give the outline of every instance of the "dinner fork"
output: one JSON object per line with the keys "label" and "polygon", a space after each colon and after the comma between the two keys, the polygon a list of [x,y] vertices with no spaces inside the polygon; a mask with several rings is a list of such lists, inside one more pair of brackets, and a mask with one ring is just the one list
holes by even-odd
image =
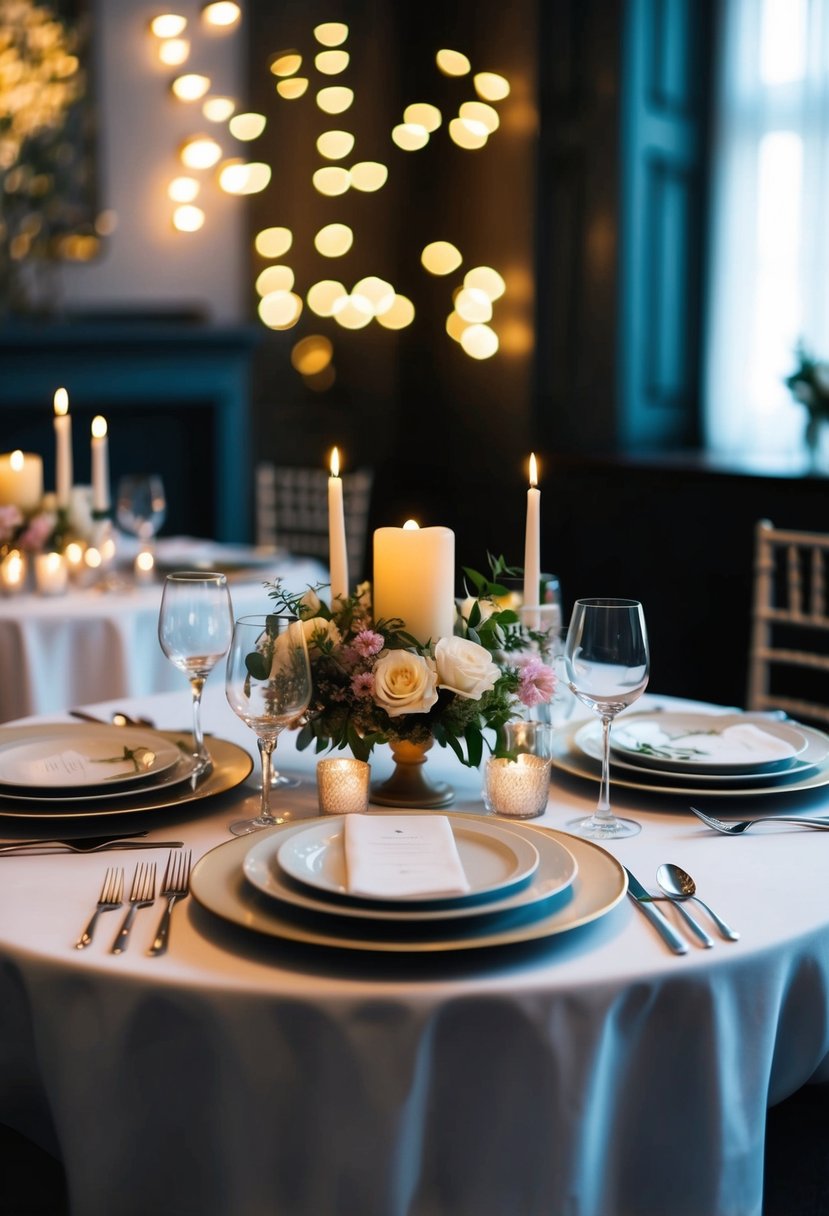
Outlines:
{"label": "dinner fork", "polygon": [[160,921],[155,938],[148,953],[153,956],[160,954],[167,950],[172,911],[177,901],[186,898],[189,893],[189,882],[192,852],[176,854],[172,849],[168,858],[162,883],[161,894],[168,902]]}
{"label": "dinner fork", "polygon": [[702,821],[714,830],[723,834],[735,836],[743,834],[754,825],[760,823],[777,824],[782,822],[796,824],[802,826],[825,830],[829,830],[829,818],[813,818],[777,815],[767,818],[758,818],[726,822],[704,813],[691,805],[689,809]]}
{"label": "dinner fork", "polygon": [[117,909],[121,907],[123,895],[124,871],[122,867],[109,867],[106,871],[96,909],[83,932],[74,947],[79,950],[83,949],[91,943],[98,917],[103,912]]}
{"label": "dinner fork", "polygon": [[136,867],[133,878],[129,900],[130,907],[110,951],[115,954],[119,954],[127,948],[129,934],[136,914],[140,908],[151,906],[155,899],[156,864],[139,863]]}

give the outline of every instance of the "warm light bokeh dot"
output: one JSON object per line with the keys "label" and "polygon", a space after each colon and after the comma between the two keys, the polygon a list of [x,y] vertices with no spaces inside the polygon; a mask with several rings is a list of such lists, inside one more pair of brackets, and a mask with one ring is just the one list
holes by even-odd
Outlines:
{"label": "warm light bokeh dot", "polygon": [[329,130],[321,134],[316,141],[316,146],[319,153],[327,159],[339,160],[350,154],[354,147],[355,137],[352,133],[339,130]]}
{"label": "warm light bokeh dot", "polygon": [[486,101],[497,101],[505,99],[510,94],[510,86],[506,78],[498,74],[490,72],[476,73],[473,79],[474,87],[479,96]]}
{"label": "warm light bokeh dot", "polygon": [[356,162],[350,169],[350,177],[351,183],[354,188],[363,192],[372,192],[378,190],[384,186],[388,178],[388,168],[383,163],[372,161]]}
{"label": "warm light bokeh dot", "polygon": [[295,280],[294,271],[288,266],[280,264],[267,267],[257,276],[255,283],[257,294],[262,297],[274,292],[282,291],[289,292],[293,289]]}
{"label": "warm light bokeh dot", "polygon": [[415,124],[424,128],[427,132],[432,133],[440,127],[442,120],[441,111],[435,106],[428,103],[412,103],[405,108],[403,118],[405,124]]}
{"label": "warm light bokeh dot", "polygon": [[293,292],[280,290],[268,294],[260,300],[257,311],[264,324],[270,328],[280,330],[290,328],[298,322],[302,311],[303,305],[302,299]]}
{"label": "warm light bokeh dot", "polygon": [[413,322],[415,314],[414,304],[408,298],[400,294],[396,294],[391,308],[377,316],[378,323],[385,328],[393,330],[398,330],[408,326]]}
{"label": "warm light bokeh dot", "polygon": [[281,77],[288,77],[293,75],[300,69],[302,62],[302,55],[296,52],[292,51],[279,54],[270,64],[270,70],[272,74]]}
{"label": "warm light bokeh dot", "polygon": [[316,96],[317,106],[326,113],[337,114],[344,112],[351,106],[354,98],[353,90],[344,86],[329,86],[319,90]]}
{"label": "warm light bokeh dot", "polygon": [[256,251],[260,256],[267,258],[275,258],[283,256],[291,247],[293,240],[293,234],[289,228],[278,226],[274,226],[262,230],[256,235],[254,243]]}
{"label": "warm light bokeh dot", "polygon": [[334,309],[340,299],[347,296],[347,291],[342,283],[332,280],[323,280],[314,284],[309,290],[306,297],[309,308],[320,317],[329,317],[333,315]]}
{"label": "warm light bokeh dot", "polygon": [[266,117],[261,114],[249,112],[235,115],[230,119],[228,126],[231,135],[239,141],[249,141],[258,138],[264,130],[266,125]]}
{"label": "warm light bokeh dot", "polygon": [[421,255],[421,261],[425,269],[434,275],[445,275],[451,273],[461,265],[463,259],[459,250],[451,242],[437,241],[431,243],[424,248]]}
{"label": "warm light bokeh dot", "polygon": [[348,226],[341,223],[333,223],[325,226],[317,232],[314,238],[314,246],[321,255],[327,257],[336,257],[343,256],[351,249],[353,242],[353,230]]}
{"label": "warm light bokeh dot", "polygon": [[313,172],[312,179],[314,187],[318,192],[327,196],[337,196],[347,192],[351,184],[351,179],[348,170],[335,166],[325,166]]}
{"label": "warm light bokeh dot", "polygon": [[314,32],[315,38],[323,45],[329,47],[337,47],[347,40],[348,36],[348,25],[338,22],[326,22],[315,27]]}
{"label": "warm light bokeh dot", "polygon": [[316,54],[315,63],[318,71],[325,75],[335,75],[340,73],[348,67],[350,59],[349,53],[342,50],[327,50]]}
{"label": "warm light bokeh dot", "polygon": [[321,335],[309,335],[296,343],[291,352],[291,363],[295,370],[304,376],[311,377],[318,376],[330,363],[333,356],[333,345],[328,337]]}
{"label": "warm light bokeh dot", "polygon": [[291,77],[291,78],[278,81],[276,85],[276,91],[283,98],[287,100],[294,100],[299,98],[305,94],[308,88],[309,82],[307,78],[303,77]]}
{"label": "warm light bokeh dot", "polygon": [[436,63],[441,72],[449,76],[460,76],[468,74],[471,69],[471,64],[467,56],[462,53],[449,49],[440,49],[436,55]]}

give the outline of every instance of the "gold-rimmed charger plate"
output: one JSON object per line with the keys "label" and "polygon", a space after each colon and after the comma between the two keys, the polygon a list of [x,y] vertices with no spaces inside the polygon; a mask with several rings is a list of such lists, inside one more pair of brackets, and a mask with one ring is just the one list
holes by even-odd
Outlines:
{"label": "gold-rimmed charger plate", "polygon": [[[306,915],[258,892],[244,879],[243,862],[252,845],[247,837],[238,837],[215,848],[202,857],[191,874],[191,892],[196,902],[219,918],[265,936],[318,946],[349,950],[389,953],[433,953],[497,947],[550,938],[602,918],[622,901],[627,889],[627,874],[615,858],[594,842],[537,825],[514,825],[529,834],[548,833],[573,854],[579,870],[573,882],[548,909],[528,920],[509,913],[472,922],[447,921],[431,929],[394,924],[374,929],[367,923],[329,916]],[[261,831],[261,836],[282,834],[284,839],[308,826],[300,822]]]}
{"label": "gold-rimmed charger plate", "polygon": [[[244,748],[227,740],[211,737],[207,743],[213,762],[212,772],[193,787],[187,780],[170,787],[148,787],[136,792],[132,798],[119,798],[115,805],[103,804],[96,799],[87,803],[32,803],[7,799],[0,800],[0,819],[37,820],[65,820],[103,818],[170,809],[226,792],[241,784],[253,771],[253,760]],[[157,732],[176,745],[193,742],[191,737],[180,732],[163,732]]]}

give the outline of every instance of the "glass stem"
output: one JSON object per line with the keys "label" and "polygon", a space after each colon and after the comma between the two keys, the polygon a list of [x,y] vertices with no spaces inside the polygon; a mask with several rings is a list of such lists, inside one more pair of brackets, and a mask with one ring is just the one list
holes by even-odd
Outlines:
{"label": "glass stem", "polygon": [[606,715],[602,715],[602,774],[599,798],[594,817],[598,820],[607,822],[613,819],[613,814],[610,803],[610,731],[613,717]]}
{"label": "glass stem", "polygon": [[202,676],[192,676],[190,682],[192,693],[194,752],[198,757],[204,760],[209,758],[204,742],[204,738],[201,723],[201,716],[200,711],[202,694],[206,678]]}
{"label": "glass stem", "polygon": [[272,769],[272,756],[276,743],[276,737],[265,737],[257,736],[257,742],[260,755],[262,774],[262,783],[259,821],[270,824],[275,822],[270,810],[271,781]]}

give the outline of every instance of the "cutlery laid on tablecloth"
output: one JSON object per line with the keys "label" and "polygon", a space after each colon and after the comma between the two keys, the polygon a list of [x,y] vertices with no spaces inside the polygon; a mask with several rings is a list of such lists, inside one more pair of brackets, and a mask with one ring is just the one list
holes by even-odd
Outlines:
{"label": "cutlery laid on tablecloth", "polygon": [[168,947],[171,916],[176,903],[186,898],[189,893],[189,881],[192,855],[190,851],[177,854],[171,850],[166,866],[160,894],[168,902],[158,926],[155,938],[149,951],[150,955],[154,956],[164,953]]}
{"label": "cutlery laid on tablecloth", "polygon": [[769,824],[788,823],[823,830],[829,830],[829,818],[823,817],[812,818],[782,815],[771,815],[767,817],[760,817],[738,821],[724,821],[704,813],[695,807],[688,807],[701,821],[714,830],[723,834],[735,836],[742,834],[757,824]]}
{"label": "cutlery laid on tablecloth", "polygon": [[126,950],[132,925],[138,910],[153,905],[155,898],[156,870],[156,864],[139,863],[136,867],[133,878],[129,900],[130,907],[113,944],[110,953],[119,954]]}
{"label": "cutlery laid on tablecloth", "polygon": [[84,949],[92,942],[93,934],[98,917],[102,913],[120,908],[122,904],[123,895],[124,871],[122,867],[109,867],[106,872],[99,896],[95,911],[83,932],[75,945],[75,949]]}
{"label": "cutlery laid on tablecloth", "polygon": [[101,837],[82,839],[62,839],[8,843],[0,846],[0,857],[7,856],[40,855],[62,853],[70,853],[81,854],[120,850],[158,849],[163,848],[173,849],[182,847],[183,841],[154,841],[120,837]]}
{"label": "cutlery laid on tablecloth", "polygon": [[625,866],[628,879],[628,894],[654,927],[672,951],[678,954],[685,954],[688,950],[688,946],[669,922],[661,911],[655,904],[654,899]]}

